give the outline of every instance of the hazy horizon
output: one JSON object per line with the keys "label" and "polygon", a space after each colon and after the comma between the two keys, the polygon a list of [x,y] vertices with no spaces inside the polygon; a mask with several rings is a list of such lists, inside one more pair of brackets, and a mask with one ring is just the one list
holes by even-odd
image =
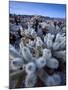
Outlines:
{"label": "hazy horizon", "polygon": [[41,3],[28,2],[18,1],[9,1],[9,9],[11,14],[22,15],[38,15],[50,17],[55,18],[65,18],[66,16],[66,5],[64,4],[55,4]]}

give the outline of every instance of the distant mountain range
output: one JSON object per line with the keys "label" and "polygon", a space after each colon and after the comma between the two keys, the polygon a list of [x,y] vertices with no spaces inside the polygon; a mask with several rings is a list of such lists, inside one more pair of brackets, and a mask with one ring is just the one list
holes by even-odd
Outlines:
{"label": "distant mountain range", "polygon": [[47,16],[35,15],[21,15],[11,14],[8,16],[12,17],[16,16],[20,16],[22,18],[31,18],[37,16],[44,20],[47,19],[52,20],[56,19],[54,20],[65,20],[67,18],[56,18]]}

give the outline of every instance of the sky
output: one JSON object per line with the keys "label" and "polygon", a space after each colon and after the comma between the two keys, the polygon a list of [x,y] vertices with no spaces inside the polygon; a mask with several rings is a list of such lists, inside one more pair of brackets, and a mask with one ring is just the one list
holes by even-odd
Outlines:
{"label": "sky", "polygon": [[27,15],[39,15],[52,17],[61,18],[65,18],[66,10],[66,5],[64,4],[54,4],[40,3],[26,2],[12,1],[9,2],[9,7],[10,13],[16,14]]}

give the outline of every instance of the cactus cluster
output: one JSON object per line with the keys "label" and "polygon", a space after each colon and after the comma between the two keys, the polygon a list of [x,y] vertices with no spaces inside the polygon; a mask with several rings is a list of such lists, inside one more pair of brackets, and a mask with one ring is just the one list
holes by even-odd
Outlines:
{"label": "cactus cluster", "polygon": [[[54,34],[50,32],[49,32],[45,34],[44,35],[42,31],[42,36],[39,36],[37,32],[36,30],[35,32],[35,29],[31,27],[31,24],[30,27],[28,25],[28,29],[23,30],[22,26],[19,26],[21,32],[22,38],[21,38],[19,43],[18,44],[18,50],[14,45],[10,44],[9,49],[9,56],[10,62],[9,60],[10,76],[10,85],[15,79],[15,85],[12,86],[12,88],[16,88],[18,84],[19,83],[21,84],[17,87],[19,88],[20,87],[25,87],[23,88],[27,87],[32,88],[30,87],[45,86],[52,86],[61,85],[65,85],[66,79],[65,81],[66,77],[66,68],[65,70],[66,64],[66,36],[64,31],[64,33],[60,33],[60,32],[56,34]],[[50,24],[40,23],[41,26],[42,24],[41,30],[41,32],[43,28],[47,27],[49,30],[51,26]],[[39,85],[37,84],[40,83],[43,82],[43,84]],[[51,27],[55,29],[57,28],[54,28],[54,25]],[[40,82],[38,82],[38,77],[40,80]],[[38,30],[39,32],[39,27]],[[24,77],[23,79],[21,78]],[[22,81],[20,82],[18,81]],[[54,31],[55,33],[55,30]]]}

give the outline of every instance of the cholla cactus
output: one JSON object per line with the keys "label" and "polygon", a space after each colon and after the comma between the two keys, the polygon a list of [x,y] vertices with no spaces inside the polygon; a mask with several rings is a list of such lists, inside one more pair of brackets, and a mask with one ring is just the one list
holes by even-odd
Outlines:
{"label": "cholla cactus", "polygon": [[44,38],[44,43],[46,44],[47,48],[52,48],[53,43],[54,35],[52,35],[50,33],[46,34],[46,36]]}
{"label": "cholla cactus", "polygon": [[14,48],[15,47],[10,44],[9,48],[10,54],[11,57],[16,58],[21,56],[18,51]]}
{"label": "cholla cactus", "polygon": [[26,73],[29,74],[35,73],[36,69],[36,66],[34,62],[28,62],[30,63],[26,64],[25,69]]}
{"label": "cholla cactus", "polygon": [[42,26],[42,29],[49,26],[46,22],[43,22],[39,24]]}
{"label": "cholla cactus", "polygon": [[25,35],[29,36],[33,36],[31,37],[36,38],[37,34],[33,28],[27,28],[29,29],[25,30]]}
{"label": "cholla cactus", "polygon": [[62,51],[55,51],[53,55],[57,58],[61,59],[61,60],[63,63],[66,62],[66,51],[64,50]]}
{"label": "cholla cactus", "polygon": [[15,59],[10,61],[10,70],[14,70],[12,71],[17,70],[23,67],[23,63],[24,64],[22,59],[20,58],[15,58]]}
{"label": "cholla cactus", "polygon": [[46,60],[46,64],[49,68],[56,69],[59,67],[59,63],[57,59],[53,58],[49,58],[51,59]]}
{"label": "cholla cactus", "polygon": [[36,74],[32,73],[33,74],[29,74],[26,76],[25,83],[25,87],[26,87],[30,88],[35,86],[37,79],[37,78]]}
{"label": "cholla cactus", "polygon": [[43,57],[41,57],[36,60],[36,64],[38,68],[43,68],[46,64],[46,59]]}
{"label": "cholla cactus", "polygon": [[44,49],[43,50],[43,57],[46,59],[50,59],[52,56],[51,50],[46,48]]}
{"label": "cholla cactus", "polygon": [[56,74],[51,75],[53,76],[48,75],[46,79],[45,77],[45,82],[44,82],[46,86],[54,86],[62,84],[61,83],[61,76],[60,75],[55,73]]}
{"label": "cholla cactus", "polygon": [[62,77],[61,76],[59,73],[55,73],[51,75],[50,75],[45,71],[43,70],[45,69],[40,69],[38,72],[38,74],[39,78],[43,81],[45,86],[52,86],[61,85],[62,81]]}
{"label": "cholla cactus", "polygon": [[51,76],[54,78],[55,83],[53,84],[57,85],[60,85],[62,80],[61,79],[61,75],[57,73],[55,73]]}
{"label": "cholla cactus", "polygon": [[[28,38],[28,43],[25,42],[25,45],[24,42],[23,42],[24,40],[21,40],[21,43],[19,44],[20,45],[20,52],[17,51],[12,45],[10,45],[10,58],[13,59],[10,61],[10,68],[12,68],[10,70],[16,71],[16,70],[19,70],[20,68],[23,67],[24,64],[24,71],[28,74],[25,76],[25,87],[34,87],[37,81],[37,77],[39,77],[43,82],[46,86],[60,85],[61,84],[61,77],[60,74],[58,74],[58,68],[60,68],[60,63],[63,62],[63,65],[65,63],[65,60],[66,60],[65,55],[66,55],[65,45],[66,45],[65,40],[66,40],[64,32],[63,34],[60,34],[59,33],[55,36],[55,35],[53,35],[51,33],[49,33],[44,36],[44,35],[42,36],[42,40],[40,36],[38,36],[34,29],[30,28],[29,29],[25,30],[25,36],[24,36],[25,37],[25,36],[32,36],[32,39],[35,39],[33,41],[30,38]],[[50,75],[48,74],[46,69],[49,69],[54,71],[54,74]],[[37,54],[37,55],[33,55],[33,52],[31,53],[31,49],[32,49],[32,51],[35,50],[36,52],[35,54]],[[55,69],[57,73],[55,73]],[[47,68],[44,70],[44,68]],[[45,71],[43,72],[43,70]],[[40,73],[38,71],[40,71]],[[44,73],[42,74],[42,72]],[[60,61],[59,60],[60,59]],[[44,39],[44,40],[43,40]]]}
{"label": "cholla cactus", "polygon": [[22,52],[23,58],[26,59],[24,60],[28,62],[32,60],[32,55],[29,49],[30,48],[28,48],[24,46],[22,49]]}
{"label": "cholla cactus", "polygon": [[37,34],[34,29],[33,30],[32,28],[30,33],[33,38],[36,38]]}
{"label": "cholla cactus", "polygon": [[35,43],[36,42],[29,39],[29,46],[34,47]]}
{"label": "cholla cactus", "polygon": [[44,82],[46,86],[54,86],[55,84],[54,78],[52,76],[48,76],[45,80],[45,82]]}
{"label": "cholla cactus", "polygon": [[23,37],[24,35],[24,31],[21,25],[19,26],[21,34]]}
{"label": "cholla cactus", "polygon": [[61,49],[59,50],[65,49],[66,43],[65,44],[66,40],[64,34],[61,35],[59,32],[56,36],[55,42],[53,44],[53,50],[58,50]]}
{"label": "cholla cactus", "polygon": [[30,34],[29,30],[27,29],[25,29],[24,34],[27,36],[31,35]]}
{"label": "cholla cactus", "polygon": [[42,39],[40,37],[36,37],[36,47],[40,46],[41,48],[43,44],[43,43]]}
{"label": "cholla cactus", "polygon": [[24,45],[22,38],[21,41],[19,45],[20,49],[22,49]]}

